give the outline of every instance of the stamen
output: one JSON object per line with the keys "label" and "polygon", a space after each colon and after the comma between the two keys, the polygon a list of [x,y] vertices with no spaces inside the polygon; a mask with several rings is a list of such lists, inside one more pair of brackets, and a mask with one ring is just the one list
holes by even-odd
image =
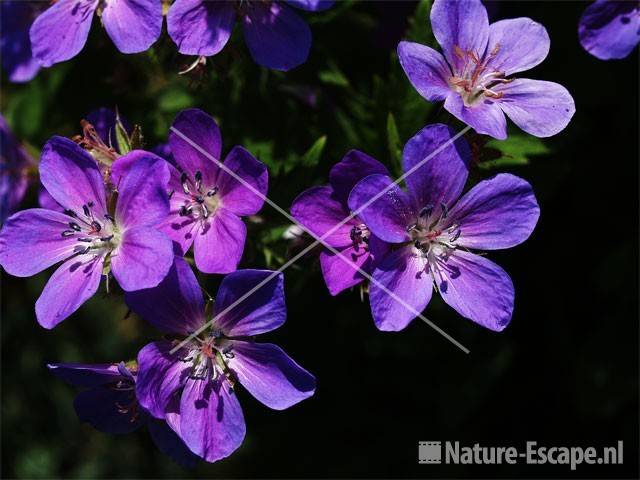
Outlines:
{"label": "stamen", "polygon": [[76,231],[81,231],[81,228],[77,223],[73,222],[68,223],[69,227]]}
{"label": "stamen", "polygon": [[109,214],[104,214],[104,218],[108,220],[112,223],[115,224],[115,219]]}
{"label": "stamen", "polygon": [[87,243],[93,243],[93,239],[88,237],[81,237],[76,239],[78,240],[76,241]]}
{"label": "stamen", "polygon": [[182,172],[180,182],[181,180],[182,187],[185,194],[189,194],[190,192],[187,182],[188,178],[188,175],[185,173],[183,173]]}
{"label": "stamen", "polygon": [[82,208],[85,216],[89,217],[91,212],[90,213],[90,209],[89,204],[85,204],[87,205],[83,205]]}
{"label": "stamen", "polygon": [[201,187],[202,179],[202,174],[200,171],[196,171],[195,176],[195,186],[197,191],[200,191]]}
{"label": "stamen", "polygon": [[96,232],[100,232],[102,228],[101,224],[94,220],[94,221],[91,222],[91,225]]}
{"label": "stamen", "polygon": [[101,236],[100,241],[104,242],[108,242],[114,238],[114,236],[113,234],[108,236],[102,237]]}
{"label": "stamen", "polygon": [[180,208],[179,213],[180,216],[186,216],[190,214],[191,212],[191,207],[188,207],[184,205],[183,204]]}
{"label": "stamen", "polygon": [[428,204],[428,205],[424,207],[420,210],[419,215],[421,217],[426,217],[430,216],[432,212],[434,207],[433,204]]}
{"label": "stamen", "polygon": [[441,217],[442,219],[446,219],[448,215],[448,209],[446,205],[447,204],[441,203],[440,205],[442,210]]}
{"label": "stamen", "polygon": [[418,230],[418,226],[417,223],[412,223],[414,224],[411,224],[406,227],[406,231],[409,232],[413,231],[414,230]]}
{"label": "stamen", "polygon": [[72,210],[68,209],[65,209],[63,213],[71,217],[76,218],[77,218],[77,214]]}
{"label": "stamen", "polygon": [[459,229],[455,230],[453,234],[449,239],[450,242],[455,242],[459,238],[461,234],[461,230],[458,228]]}
{"label": "stamen", "polygon": [[215,195],[218,191],[218,187],[214,187],[205,194],[209,197],[211,197]]}
{"label": "stamen", "polygon": [[71,230],[66,230],[61,233],[62,237],[67,237],[71,236],[75,234],[75,231]]}
{"label": "stamen", "polygon": [[201,206],[202,211],[204,218],[208,218],[208,217],[210,213],[207,208],[206,204],[202,203]]}

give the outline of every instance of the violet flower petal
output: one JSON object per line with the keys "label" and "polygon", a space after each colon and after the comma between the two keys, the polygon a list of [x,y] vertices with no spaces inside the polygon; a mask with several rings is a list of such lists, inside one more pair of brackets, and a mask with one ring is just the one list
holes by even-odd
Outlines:
{"label": "violet flower petal", "polygon": [[117,163],[127,163],[131,165],[118,181],[118,196],[115,214],[116,221],[120,227],[125,227],[143,225],[156,225],[165,220],[169,213],[169,206],[168,187],[170,175],[168,164],[165,160],[149,152],[136,150],[118,159]]}
{"label": "violet flower petal", "polygon": [[237,376],[240,383],[259,401],[270,408],[277,410],[283,410],[313,395],[315,391],[315,377],[296,363],[279,347],[273,344],[263,343],[253,343],[241,341],[234,341],[233,346],[234,359],[230,362],[230,367]]}
{"label": "violet flower petal", "polygon": [[81,392],[74,399],[74,407],[80,421],[90,423],[96,430],[110,434],[127,434],[135,431],[147,422],[147,414],[143,411],[127,409],[126,407],[137,403],[134,390],[118,390],[103,386],[97,386]]}
{"label": "violet flower petal", "polygon": [[580,19],[578,32],[581,45],[592,55],[601,60],[620,59],[627,57],[640,42],[640,13],[636,2],[608,0],[597,0],[587,7]]}
{"label": "violet flower petal", "polygon": [[500,174],[492,178],[481,182],[464,195],[456,205],[449,212],[450,223],[459,225],[461,233],[456,243],[467,248],[486,250],[509,248],[524,242],[530,235],[535,227],[539,218],[540,210],[531,186],[528,182],[510,174]]}
{"label": "violet flower petal", "polygon": [[40,325],[47,329],[51,329],[71,315],[85,302],[94,295],[99,286],[101,278],[104,258],[100,255],[90,253],[76,256],[68,260],[59,267],[49,279],[35,305],[36,316]]}
{"label": "violet flower petal", "polygon": [[436,0],[432,6],[430,15],[432,28],[435,38],[441,46],[445,57],[455,72],[463,66],[463,61],[456,53],[456,47],[465,52],[473,52],[478,58],[482,58],[486,49],[489,32],[489,25],[487,12],[480,0],[462,0],[458,1],[442,0]]}
{"label": "violet flower petal", "polygon": [[[239,216],[254,215],[262,208],[268,187],[268,171],[264,164],[256,159],[246,150],[242,147],[236,146],[229,153],[224,162],[224,166],[241,178],[244,182],[243,184],[223,169],[219,172],[217,181],[218,193],[224,208]],[[251,185],[255,191],[259,192],[262,196],[258,195],[245,185]]]}
{"label": "violet flower petal", "polygon": [[180,248],[182,254],[185,255],[193,243],[198,229],[200,229],[200,221],[191,215],[183,216],[180,215],[182,206],[187,202],[191,202],[192,198],[182,190],[181,175],[179,171],[171,165],[168,165],[170,172],[170,179],[168,189],[171,194],[169,202],[169,214],[159,228],[162,231],[170,237]]}
{"label": "violet flower petal", "polygon": [[62,232],[69,229],[70,217],[62,213],[43,209],[27,209],[19,212],[10,217],[5,223],[0,233],[0,263],[7,272],[14,276],[27,277],[35,274],[73,255],[75,249],[78,245],[76,238],[63,236]]}
{"label": "violet flower petal", "polygon": [[173,262],[174,255],[172,242],[167,235],[149,226],[140,226],[127,229],[122,234],[121,243],[113,253],[111,257],[112,273],[124,291],[133,291],[155,287],[163,280],[169,271]]}
{"label": "violet flower petal", "polygon": [[[377,328],[383,331],[399,331],[405,328],[416,316],[415,312],[420,313],[425,309],[431,299],[433,288],[431,275],[428,268],[426,258],[413,253],[413,246],[407,246],[390,252],[382,258],[373,273],[373,281],[370,285],[370,302],[373,319]],[[413,309],[411,310],[390,295],[380,285],[393,293]]]}
{"label": "violet flower petal", "polygon": [[214,381],[207,379],[195,379],[189,378],[186,382],[181,398],[180,407],[180,434],[182,439],[192,452],[209,462],[214,462],[228,456],[238,448],[244,439],[246,428],[243,414],[236,395],[225,380],[219,377]]}
{"label": "violet flower petal", "polygon": [[346,261],[336,254],[330,251],[322,251],[320,254],[320,263],[323,276],[328,289],[331,295],[335,296],[344,290],[352,287],[362,282],[364,278],[355,267],[357,267],[365,271],[369,271],[373,260],[368,250],[366,250],[361,244],[357,248],[350,246],[337,249],[342,255],[351,261]]}
{"label": "violet flower petal", "polygon": [[427,46],[412,42],[403,41],[399,43],[397,50],[400,63],[404,71],[411,83],[421,96],[430,101],[444,101],[451,91],[449,80],[452,75],[451,70],[444,57],[437,51]]}
{"label": "violet flower petal", "polygon": [[50,372],[62,380],[73,385],[84,387],[91,387],[113,382],[122,377],[117,364],[91,364],[69,363],[52,363],[47,365]]}
{"label": "violet flower petal", "polygon": [[557,134],[565,128],[575,113],[575,104],[572,97],[565,87],[554,82],[526,79],[515,79],[511,83],[503,85],[499,88],[499,92],[505,95],[497,103],[507,116],[525,132],[538,137],[547,137]]}
{"label": "violet flower petal", "polygon": [[[272,278],[249,296],[226,313],[216,321],[215,328],[219,328],[228,336],[252,336],[271,331],[279,327],[286,321],[286,309],[283,284],[284,280],[283,274],[279,273]],[[216,314],[221,313],[262,282],[275,273],[267,270],[255,270],[249,269],[234,272],[226,276],[219,287],[215,300]]]}
{"label": "violet flower petal", "polygon": [[167,21],[168,33],[177,46],[180,53],[187,55],[196,55],[211,56],[219,53],[226,44],[232,32],[236,15],[235,3],[226,1],[214,2],[203,0],[176,0],[171,6],[167,15]]}
{"label": "violet flower petal", "polygon": [[141,405],[155,417],[161,419],[165,418],[165,411],[174,396],[174,394],[185,382],[191,367],[180,360],[187,352],[183,349],[173,353],[169,353],[175,346],[173,342],[162,340],[148,344],[140,350],[137,357],[138,367],[138,373],[136,381],[136,395]]}
{"label": "violet flower petal", "polygon": [[[369,175],[377,173],[390,176],[388,169],[378,161],[372,157],[358,150],[351,150],[336,164],[331,169],[329,176],[329,182],[333,191],[333,196],[344,205],[344,209],[348,210],[348,198],[349,194],[355,185],[362,179]],[[342,219],[347,216],[349,212],[347,211]]]}
{"label": "violet flower petal", "polygon": [[211,159],[204,155],[191,144],[195,144],[214,158],[220,160],[222,144],[220,131],[216,122],[211,116],[198,109],[188,109],[180,112],[174,120],[172,127],[188,138],[190,143],[172,131],[169,136],[169,144],[176,162],[182,170],[188,174],[193,182],[196,172],[200,171],[203,177],[203,184],[214,186],[219,168]]}
{"label": "violet flower petal", "polygon": [[[404,192],[387,176],[379,174],[373,174],[360,181],[353,189],[349,197],[349,206],[352,212],[360,211],[359,216],[374,234],[384,241],[392,243],[400,243],[410,239],[406,229],[415,218],[416,213],[412,207],[408,195]],[[385,193],[373,202],[370,201],[386,189]],[[392,183],[394,187],[388,188]]]}
{"label": "violet flower petal", "polygon": [[[420,208],[430,205],[434,212],[439,212],[442,203],[449,208],[458,199],[464,188],[468,175],[468,164],[471,158],[471,151],[465,139],[461,137],[454,142],[450,141],[456,134],[454,129],[442,124],[427,125],[410,139],[406,144],[403,151],[403,172],[412,172],[405,179],[409,192],[413,198],[414,205]],[[438,153],[433,154],[439,149]]]}
{"label": "violet flower petal", "polygon": [[106,195],[102,175],[97,164],[91,155],[70,139],[54,136],[43,147],[39,169],[41,182],[54,199],[62,206],[77,213],[82,213],[82,207],[91,201],[94,205],[90,208],[96,218],[102,219],[106,211]]}
{"label": "violet flower petal", "polygon": [[285,0],[286,3],[294,7],[307,11],[313,12],[322,11],[332,7],[335,2],[332,0]]}
{"label": "violet flower petal", "polygon": [[148,49],[160,37],[163,21],[162,4],[161,0],[108,0],[105,4],[101,19],[107,33],[119,51],[126,54],[142,52]]}
{"label": "violet flower petal", "polygon": [[149,432],[154,443],[159,450],[184,468],[190,469],[195,467],[198,463],[199,457],[192,453],[176,433],[168,426],[166,422],[160,420],[150,419],[147,424]]}
{"label": "violet flower petal", "polygon": [[243,253],[246,236],[246,226],[240,218],[223,207],[219,207],[206,223],[194,230],[194,256],[197,269],[205,273],[228,273],[236,270]]}
{"label": "violet flower petal", "polygon": [[243,17],[243,30],[246,43],[255,62],[265,67],[278,70],[286,71],[298,66],[307,60],[311,45],[311,32],[306,22],[301,18],[287,5],[276,2],[271,2],[266,4],[260,3],[251,4]]}
{"label": "violet flower petal", "polygon": [[176,256],[173,264],[168,274],[158,286],[154,288],[129,292],[125,292],[125,300],[129,308],[144,319],[163,332],[179,334],[189,334],[195,331],[205,323],[204,313],[205,307],[202,292],[195,275],[188,264],[183,258]]}
{"label": "violet flower petal", "polygon": [[[488,48],[490,57],[489,67],[495,70],[503,72],[506,76],[531,69],[538,65],[547,57],[550,47],[550,39],[545,27],[529,18],[522,17],[511,19],[501,20],[490,25],[489,30]],[[496,49],[495,55],[490,55]]]}
{"label": "violet flower petal", "polygon": [[71,59],[80,52],[86,43],[95,11],[100,0],[59,0],[38,16],[32,25],[30,31],[30,37],[32,45],[32,51],[35,58],[39,60],[42,66],[49,67],[56,63]]}
{"label": "violet flower petal", "polygon": [[322,237],[328,232],[334,229],[336,230],[324,238],[322,242],[334,247],[344,247],[352,243],[350,233],[352,227],[361,223],[357,218],[352,219],[336,229],[337,225],[349,216],[349,211],[343,204],[334,198],[332,189],[327,186],[311,187],[297,196],[291,207],[291,213],[294,218],[307,229],[318,237]]}
{"label": "violet flower petal", "polygon": [[472,127],[477,133],[489,135],[497,139],[502,140],[507,138],[507,128],[505,115],[499,106],[498,102],[485,99],[471,106],[465,106],[462,97],[456,93],[451,93],[444,102],[444,108],[457,118]]}
{"label": "violet flower petal", "polygon": [[27,82],[33,79],[40,69],[40,65],[32,55],[31,42],[29,36],[29,30],[34,18],[34,14],[41,8],[31,2],[19,1],[1,1],[0,6],[0,49],[2,61],[2,66],[8,75],[9,81],[18,83]]}
{"label": "violet flower petal", "polygon": [[436,280],[440,294],[445,302],[457,311],[461,315],[493,331],[502,331],[509,323],[512,315],[514,298],[514,289],[511,279],[503,269],[491,261],[481,256],[461,250],[456,250],[454,254],[449,256],[445,266],[439,268],[440,274]]}

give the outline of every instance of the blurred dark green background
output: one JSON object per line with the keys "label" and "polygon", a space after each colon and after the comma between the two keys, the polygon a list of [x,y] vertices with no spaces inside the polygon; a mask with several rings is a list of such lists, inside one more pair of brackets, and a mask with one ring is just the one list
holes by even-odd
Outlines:
{"label": "blurred dark green background", "polygon": [[[467,356],[419,320],[399,334],[377,332],[357,289],[332,299],[327,292],[313,255],[285,273],[289,322],[262,340],[278,343],[319,379],[316,396],[282,413],[267,409],[242,390],[238,392],[247,420],[247,437],[241,448],[227,460],[186,472],[157,451],[145,430],[125,437],[106,436],[77,421],[72,404],[76,390],[47,373],[46,362],[107,362],[131,359],[157,333],[134,315],[128,316],[120,293],[99,294],[53,331],[42,330],[35,321],[34,304],[50,272],[25,280],[2,275],[2,478],[207,477],[638,477],[638,51],[624,61],[602,62],[586,54],[577,41],[577,22],[587,2],[518,2],[491,5],[494,19],[528,16],[546,25],[551,38],[551,54],[541,66],[520,76],[556,81],[566,86],[575,97],[577,113],[566,131],[530,148],[530,164],[524,164],[521,141],[503,148],[518,149],[497,168],[482,162],[471,177],[475,180],[503,171],[512,171],[532,182],[542,209],[541,220],[530,241],[514,249],[489,255],[510,273],[517,288],[513,323],[501,334],[492,333],[460,317],[435,296],[425,315],[472,350]],[[351,148],[362,149],[397,170],[396,124],[401,145],[425,124],[438,121],[460,126],[438,106],[429,105],[415,93],[401,71],[394,51],[400,38],[430,42],[425,11],[414,2],[341,2],[328,12],[307,15],[315,37],[309,62],[287,74],[270,72],[252,63],[238,30],[221,54],[208,60],[204,75],[177,76],[177,71],[192,60],[178,55],[166,33],[149,53],[127,56],[119,54],[95,22],[87,47],[76,59],[43,72],[30,84],[19,86],[2,82],[1,110],[18,136],[37,151],[50,136],[79,134],[79,120],[97,107],[117,107],[129,122],[142,125],[148,147],[164,141],[173,116],[184,107],[200,107],[216,117],[222,129],[225,154],[236,143],[247,147],[270,167],[269,196],[286,208],[305,187],[326,182],[329,169]],[[607,446],[625,440],[624,466],[580,466],[572,473],[567,466],[477,466],[417,465],[417,442],[421,440],[458,440],[465,444],[523,447],[527,439],[549,446]],[[277,269],[296,247],[280,238],[287,222],[267,205],[251,226],[242,266]],[[220,277],[200,275],[203,285],[214,292]],[[304,154],[324,135],[327,139],[321,154]],[[35,204],[35,187],[24,206]]]}

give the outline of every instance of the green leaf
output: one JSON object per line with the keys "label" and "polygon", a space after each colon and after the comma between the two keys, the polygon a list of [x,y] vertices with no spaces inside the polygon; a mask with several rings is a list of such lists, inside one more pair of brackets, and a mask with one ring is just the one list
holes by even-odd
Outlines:
{"label": "green leaf", "polygon": [[319,74],[319,78],[321,82],[330,85],[332,85],[344,88],[348,88],[350,85],[349,81],[345,75],[341,72],[337,65],[332,63],[329,69],[321,71]]}
{"label": "green leaf", "polygon": [[326,135],[324,135],[317,139],[308,151],[303,155],[301,163],[305,167],[314,167],[318,164],[325,147],[327,138]]}
{"label": "green leaf", "polygon": [[158,106],[161,111],[171,113],[193,106],[195,102],[192,96],[186,91],[180,88],[176,88],[174,87],[162,93],[158,101]]}
{"label": "green leaf", "polygon": [[129,153],[132,149],[131,141],[122,122],[118,111],[116,111],[116,121],[115,128],[116,142],[118,146],[119,150],[122,155]]}
{"label": "green leaf", "polygon": [[395,119],[394,115],[390,111],[387,118],[387,138],[390,157],[393,164],[400,165],[402,156],[402,144]]}
{"label": "green leaf", "polygon": [[435,39],[432,32],[430,18],[430,12],[432,5],[432,0],[421,0],[418,5],[411,21],[407,34],[408,39],[416,42],[431,46],[435,45]]}
{"label": "green leaf", "polygon": [[521,134],[517,134],[508,136],[508,139],[501,141],[493,139],[487,142],[483,151],[483,156],[478,163],[478,167],[482,169],[490,169],[502,167],[525,165],[529,164],[531,157],[533,157],[550,153],[550,149],[543,143],[541,139],[533,136]]}

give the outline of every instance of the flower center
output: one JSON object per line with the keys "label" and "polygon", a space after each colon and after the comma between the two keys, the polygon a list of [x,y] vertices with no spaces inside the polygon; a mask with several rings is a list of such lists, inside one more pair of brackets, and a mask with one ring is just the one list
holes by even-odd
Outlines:
{"label": "flower center", "polygon": [[357,251],[362,247],[365,251],[369,249],[368,248],[370,232],[368,228],[365,224],[358,224],[360,225],[353,226],[350,232],[350,238],[352,242],[353,248]]}
{"label": "flower center", "polygon": [[448,210],[445,204],[441,202],[438,213],[433,205],[428,205],[422,208],[415,223],[408,225],[406,230],[410,234],[414,249],[414,254],[426,258],[430,265],[436,265],[441,261],[445,260],[457,247],[456,243],[460,236],[461,230],[457,224],[449,225],[445,222],[448,216]]}
{"label": "flower center", "polygon": [[184,202],[179,211],[179,216],[190,216],[195,219],[206,221],[210,216],[214,215],[220,203],[220,197],[217,186],[212,186],[208,188],[204,187],[202,183],[202,173],[198,170],[192,180],[186,172],[181,175],[181,182],[183,191],[187,197]]}
{"label": "flower center", "polygon": [[470,106],[485,98],[498,99],[502,98],[504,92],[497,92],[491,89],[500,84],[511,82],[514,79],[506,79],[504,72],[497,70],[491,66],[491,62],[500,50],[500,45],[498,42],[485,58],[481,59],[474,51],[463,51],[458,45],[454,46],[454,53],[458,60],[455,67],[453,69],[455,73],[449,80],[451,86],[456,92],[460,94],[466,106]]}
{"label": "flower center", "polygon": [[60,234],[64,237],[73,237],[79,243],[74,249],[74,253],[81,254],[86,254],[93,250],[96,254],[112,252],[119,245],[121,238],[121,234],[117,228],[115,223],[115,219],[109,214],[104,214],[104,218],[97,218],[92,210],[94,206],[94,202],[89,202],[82,206],[82,213],[67,209],[64,213],[72,219],[68,224],[68,229],[63,230]]}
{"label": "flower center", "polygon": [[191,364],[191,370],[189,376],[195,379],[214,380],[218,379],[220,375],[224,375],[232,386],[235,382],[235,378],[228,366],[228,361],[234,358],[233,349],[233,341],[219,330],[212,330],[209,335],[205,338],[196,337],[188,348],[188,354],[181,360]]}

